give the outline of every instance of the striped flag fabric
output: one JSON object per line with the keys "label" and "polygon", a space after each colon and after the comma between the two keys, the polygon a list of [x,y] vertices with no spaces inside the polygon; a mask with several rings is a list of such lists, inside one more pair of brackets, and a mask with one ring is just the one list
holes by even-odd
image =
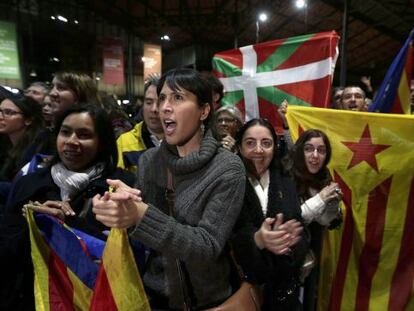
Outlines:
{"label": "striped flag fabric", "polygon": [[327,107],[329,103],[331,82],[338,54],[338,43],[339,37],[335,32],[331,31],[276,40],[226,51],[215,54],[212,61],[213,71],[224,85],[225,95],[222,101],[222,105],[236,105],[244,113],[246,121],[258,117],[265,117],[274,125],[278,124],[277,107],[285,99],[292,105]]}
{"label": "striped flag fabric", "polygon": [[26,215],[30,233],[32,259],[34,268],[34,285],[36,310],[41,311],[70,310],[139,310],[146,311],[150,309],[143,287],[142,283],[127,237],[126,230],[111,229],[106,243],[78,230],[72,229],[56,218],[43,214],[35,214],[28,208]]}
{"label": "striped flag fabric", "polygon": [[413,282],[414,278],[414,244],[411,240],[414,236],[414,136],[414,116],[409,115],[345,111],[307,107],[290,106],[287,115],[292,137],[296,140],[301,130],[316,128],[325,132],[329,137],[332,147],[332,156],[329,168],[334,179],[339,184],[344,195],[343,202],[344,221],[340,229],[326,232],[320,265],[320,277],[318,301],[318,310],[341,311],[358,310],[393,311],[414,310]]}
{"label": "striped flag fabric", "polygon": [[398,113],[411,114],[411,110],[410,85],[413,78],[413,51],[412,42],[414,35],[414,28],[410,33],[405,43],[393,61],[372,103],[369,108],[369,112],[385,112]]}

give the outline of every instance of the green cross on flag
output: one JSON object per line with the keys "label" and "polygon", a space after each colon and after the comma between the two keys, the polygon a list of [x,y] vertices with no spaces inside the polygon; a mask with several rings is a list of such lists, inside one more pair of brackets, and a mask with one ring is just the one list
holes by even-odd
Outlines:
{"label": "green cross on flag", "polygon": [[332,78],[338,54],[338,46],[339,37],[336,32],[331,31],[276,40],[226,51],[215,54],[213,58],[213,71],[220,79],[224,86],[225,94],[221,105],[236,105],[244,113],[246,121],[259,117],[265,117],[274,125],[278,124],[277,107],[285,98],[292,105],[327,107],[329,103]]}

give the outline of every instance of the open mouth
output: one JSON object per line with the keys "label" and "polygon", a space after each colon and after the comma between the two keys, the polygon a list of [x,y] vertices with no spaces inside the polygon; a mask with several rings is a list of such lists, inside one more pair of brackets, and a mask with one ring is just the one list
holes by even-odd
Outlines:
{"label": "open mouth", "polygon": [[63,157],[64,155],[65,159],[70,160],[77,160],[81,155],[82,154],[78,151],[66,150],[63,151]]}
{"label": "open mouth", "polygon": [[167,135],[171,135],[174,131],[176,128],[176,122],[170,119],[166,119],[165,121],[164,119],[164,126],[165,134]]}

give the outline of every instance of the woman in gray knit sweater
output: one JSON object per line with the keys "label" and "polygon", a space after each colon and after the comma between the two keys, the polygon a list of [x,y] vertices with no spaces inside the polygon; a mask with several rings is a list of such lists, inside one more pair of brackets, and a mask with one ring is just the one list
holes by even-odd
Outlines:
{"label": "woman in gray knit sweater", "polygon": [[[116,189],[116,193],[109,193],[94,198],[94,211],[98,220],[110,227],[127,228],[132,227],[131,236],[151,248],[143,280],[153,309],[182,309],[183,303],[182,287],[175,262],[177,258],[182,262],[187,279],[186,285],[194,309],[202,309],[218,305],[231,295],[233,290],[230,284],[230,262],[225,247],[242,206],[245,183],[245,169],[238,157],[222,148],[207,128],[212,112],[211,87],[196,71],[189,69],[175,69],[168,72],[161,78],[158,88],[160,118],[165,132],[165,139],[160,147],[151,149],[141,156],[139,166],[137,189],[129,188],[118,181],[107,181]],[[167,184],[167,170],[171,171],[175,196],[175,216],[170,216],[165,195]]]}

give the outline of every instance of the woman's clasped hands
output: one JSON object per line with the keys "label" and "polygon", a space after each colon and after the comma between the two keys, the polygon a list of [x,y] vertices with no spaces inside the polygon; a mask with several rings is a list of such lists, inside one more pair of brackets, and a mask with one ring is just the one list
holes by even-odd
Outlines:
{"label": "woman's clasped hands", "polygon": [[141,191],[137,189],[128,186],[119,180],[112,180],[108,179],[107,183],[113,190],[112,192],[108,191],[103,194],[102,196],[98,194],[93,198],[93,211],[96,215],[96,219],[108,227],[123,228],[127,228],[139,223],[144,215],[148,207],[148,205],[142,202]]}
{"label": "woman's clasped hands", "polygon": [[288,255],[291,253],[291,249],[301,238],[301,234],[303,230],[301,223],[294,219],[290,220],[286,222],[283,222],[283,214],[277,214],[275,218],[266,218],[263,222],[260,229],[255,233],[254,237],[257,247],[261,249],[265,248],[273,253],[277,255]]}

